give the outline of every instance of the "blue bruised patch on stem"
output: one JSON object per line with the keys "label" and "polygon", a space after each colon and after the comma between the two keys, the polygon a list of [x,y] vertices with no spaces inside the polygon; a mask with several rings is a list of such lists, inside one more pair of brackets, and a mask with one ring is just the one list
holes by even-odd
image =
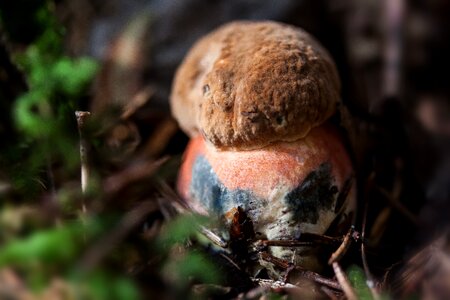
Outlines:
{"label": "blue bruised patch on stem", "polygon": [[288,193],[285,199],[288,206],[293,210],[296,220],[313,224],[317,223],[320,217],[319,212],[321,210],[332,210],[335,203],[336,195],[338,192],[338,188],[333,183],[333,178],[331,172],[331,165],[328,163],[324,163],[319,166],[319,168],[308,174],[308,175],[299,186]]}
{"label": "blue bruised patch on stem", "polygon": [[[211,213],[219,215],[223,215],[232,208],[242,207],[244,211],[270,209],[267,205],[268,199],[261,199],[248,190],[238,189],[230,190],[220,181],[209,162],[203,155],[199,155],[196,159],[192,169],[192,180],[190,186],[190,193],[193,200],[199,201],[204,208]],[[316,170],[312,172],[295,188],[287,194],[284,198],[278,200],[284,202],[286,208],[293,212],[293,221],[301,223],[307,223],[316,224],[319,219],[321,210],[333,210],[338,189],[333,183],[330,163],[324,163]]]}
{"label": "blue bruised patch on stem", "polygon": [[238,189],[230,190],[222,183],[221,183],[216,174],[207,160],[203,155],[199,155],[196,159],[192,171],[192,181],[190,187],[190,192],[194,199],[198,200],[208,211],[220,215],[224,214],[227,207],[237,207],[239,206],[246,210],[253,206],[257,203],[258,199],[250,191]]}

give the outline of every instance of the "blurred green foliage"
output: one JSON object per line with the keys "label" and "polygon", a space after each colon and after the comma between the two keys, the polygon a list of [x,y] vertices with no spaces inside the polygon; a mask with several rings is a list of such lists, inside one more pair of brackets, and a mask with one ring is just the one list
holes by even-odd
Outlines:
{"label": "blurred green foliage", "polygon": [[[23,76],[27,87],[14,100],[0,97],[0,101],[11,102],[1,106],[10,109],[14,139],[0,145],[0,183],[4,180],[11,184],[13,192],[0,199],[0,224],[5,231],[0,236],[0,269],[12,269],[18,272],[31,291],[38,294],[46,291],[55,279],[61,280],[73,291],[75,299],[138,299],[140,295],[137,282],[126,273],[127,252],[113,254],[110,248],[91,266],[86,267],[85,256],[95,250],[103,236],[114,236],[124,214],[116,208],[105,208],[94,213],[82,212],[80,208],[81,195],[79,185],[74,187],[73,182],[79,182],[79,135],[74,112],[80,109],[82,100],[87,97],[89,87],[98,69],[98,63],[89,57],[70,57],[65,54],[63,42],[65,30],[58,22],[54,14],[54,3],[49,0],[34,0],[28,3],[19,0],[15,3],[0,2],[0,25],[11,45],[10,58]],[[145,241],[146,245],[134,253],[147,252],[158,255],[160,269],[153,271],[166,283],[174,287],[173,294],[181,296],[187,293],[192,283],[218,283],[222,280],[215,265],[199,247],[189,250],[184,247],[190,239],[198,235],[198,224],[207,225],[207,218],[188,215],[177,218],[167,224],[155,240]],[[103,201],[99,181],[95,191],[84,194],[85,198],[99,198],[92,201]],[[174,175],[173,171],[177,167],[171,167],[159,173],[159,179]],[[29,20],[28,24],[17,23],[15,16]],[[142,260],[144,266],[148,263]]]}
{"label": "blurred green foliage", "polygon": [[367,285],[367,281],[363,270],[359,267],[355,265],[351,265],[347,270],[347,274],[350,281],[358,297],[358,299],[363,300],[371,300],[374,298],[373,297],[369,288]]}
{"label": "blurred green foliage", "polygon": [[4,266],[10,264],[27,267],[33,263],[38,261],[45,264],[52,263],[60,264],[61,263],[66,263],[74,258],[80,247],[83,243],[83,232],[94,233],[91,229],[84,228],[79,224],[67,224],[59,228],[54,228],[41,231],[36,231],[29,237],[12,241],[5,245],[0,250],[0,266]]}
{"label": "blurred green foliage", "polygon": [[120,272],[116,272],[100,267],[87,271],[81,269],[78,265],[78,261],[86,248],[95,243],[96,239],[107,231],[111,226],[110,222],[102,222],[98,217],[87,220],[68,222],[60,226],[34,231],[27,236],[10,241],[0,248],[0,269],[6,267],[20,270],[30,289],[36,292],[43,291],[55,277],[65,279],[67,284],[74,286],[79,292],[83,299],[138,299],[138,292],[132,280]]}
{"label": "blurred green foliage", "polygon": [[[58,172],[60,182],[71,177],[75,166],[79,165],[78,132],[74,112],[79,109],[80,103],[97,71],[97,62],[87,57],[75,58],[65,55],[63,45],[64,29],[58,22],[53,12],[54,6],[53,1],[33,1],[25,3],[17,0],[15,4],[3,2],[0,6],[0,15],[1,27],[12,45],[11,58],[22,73],[26,82],[27,88],[17,99],[0,99],[2,101],[12,101],[11,112],[16,130],[14,139],[3,145],[0,159],[1,171],[5,173],[13,187],[14,192],[10,201],[3,198],[0,204],[2,210],[8,208],[10,214],[20,213],[24,209],[19,203],[24,202],[39,206],[40,198],[46,193],[52,179],[49,177],[51,172]],[[73,210],[69,219],[60,219],[57,226],[52,222],[38,222],[25,234],[18,228],[14,228],[15,236],[2,236],[0,251],[0,269],[13,268],[21,274],[31,290],[38,292],[46,289],[55,277],[64,279],[68,284],[76,287],[83,299],[138,299],[138,292],[134,283],[121,272],[115,272],[99,266],[88,272],[79,269],[78,261],[89,245],[108,230],[103,215],[92,218],[73,218],[77,211]],[[23,225],[21,221],[13,226],[18,227]],[[16,203],[17,208],[10,207],[12,203]],[[14,218],[8,218],[14,223]]]}
{"label": "blurred green foliage", "polygon": [[[194,238],[199,235],[198,227],[202,225],[205,226],[211,221],[207,218],[199,215],[182,215],[167,224],[166,228],[161,232],[160,237],[157,241],[157,245],[162,253],[170,254],[171,249],[176,251],[172,258],[169,256],[163,270],[165,277],[169,280],[179,293],[186,293],[189,285],[192,281],[210,284],[219,284],[222,280],[217,267],[206,254],[195,250],[186,251],[182,246],[188,242],[190,238]],[[176,250],[180,246],[179,251]]]}
{"label": "blurred green foliage", "polygon": [[[78,292],[76,299],[108,300],[111,299],[125,300],[132,299],[139,299],[140,295],[132,281],[128,277],[113,275],[109,272],[105,272],[100,270],[101,271],[92,272],[88,275],[81,273],[74,274],[71,278],[71,282],[75,285]],[[80,289],[81,286],[85,289]]]}
{"label": "blurred green foliage", "polygon": [[[35,8],[31,20],[40,31],[35,30],[35,37],[24,47],[25,51],[13,51],[13,60],[25,76],[28,89],[20,96],[14,100],[12,113],[17,132],[17,143],[8,145],[5,150],[0,162],[10,170],[12,182],[17,191],[22,192],[27,196],[34,196],[29,192],[40,189],[38,182],[48,187],[50,179],[45,176],[45,170],[52,164],[57,163],[64,164],[69,170],[74,169],[78,161],[78,142],[76,124],[74,114],[75,110],[79,109],[79,101],[86,95],[88,87],[97,71],[97,63],[92,59],[86,57],[74,58],[65,55],[63,45],[64,29],[57,21],[52,11],[54,4],[50,1],[41,1],[40,6],[35,0],[31,7]],[[3,22],[2,26],[12,41],[21,40],[16,38],[21,32],[13,30],[15,24],[10,16],[12,11],[1,12]]]}
{"label": "blurred green foliage", "polygon": [[163,233],[160,237],[158,244],[164,251],[171,247],[175,244],[182,244],[186,242],[189,238],[198,235],[198,226],[203,226],[207,225],[210,220],[207,217],[198,215],[191,215],[187,214],[179,217],[168,223]]}

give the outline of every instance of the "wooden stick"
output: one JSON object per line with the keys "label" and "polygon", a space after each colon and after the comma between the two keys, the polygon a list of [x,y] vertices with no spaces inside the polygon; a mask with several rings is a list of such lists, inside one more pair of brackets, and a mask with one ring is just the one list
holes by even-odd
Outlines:
{"label": "wooden stick", "polygon": [[275,247],[295,247],[314,246],[319,245],[336,246],[343,241],[343,237],[332,237],[328,236],[309,233],[302,233],[298,239],[292,240],[260,240],[256,241],[255,246],[268,247],[266,246]]}
{"label": "wooden stick", "polygon": [[342,270],[338,262],[333,262],[332,265],[334,271],[336,276],[336,278],[348,300],[356,300],[358,299],[353,288],[352,287],[346,275]]}
{"label": "wooden stick", "polygon": [[370,271],[366,255],[365,246],[365,233],[367,221],[367,218],[369,203],[366,197],[366,200],[362,224],[361,239],[361,256],[364,270],[366,278],[366,284],[369,288],[371,292],[372,296],[374,300],[378,300],[380,299],[380,295],[378,291],[376,290],[375,285],[375,281],[376,282],[371,272]]}
{"label": "wooden stick", "polygon": [[[303,277],[315,282],[337,290],[342,290],[338,282],[332,280],[327,278],[325,278],[318,274],[314,272],[306,270],[298,266],[295,266],[295,270]],[[259,255],[261,259],[268,262],[273,264],[278,267],[285,269],[288,269],[291,265],[290,263],[282,259],[276,257],[266,252],[261,252]]]}
{"label": "wooden stick", "polygon": [[351,242],[351,238],[354,231],[354,227],[352,225],[348,232],[345,236],[341,244],[335,252],[333,252],[328,262],[329,265],[333,264],[335,262],[339,261],[345,254],[350,246]]}
{"label": "wooden stick", "polygon": [[[80,150],[81,172],[81,189],[83,194],[85,194],[87,190],[90,174],[90,170],[88,160],[88,144],[84,137],[84,128],[86,120],[90,117],[90,112],[86,111],[76,111],[75,114],[77,122],[79,132],[80,140]],[[84,204],[83,202],[82,208],[84,212],[86,209]]]}

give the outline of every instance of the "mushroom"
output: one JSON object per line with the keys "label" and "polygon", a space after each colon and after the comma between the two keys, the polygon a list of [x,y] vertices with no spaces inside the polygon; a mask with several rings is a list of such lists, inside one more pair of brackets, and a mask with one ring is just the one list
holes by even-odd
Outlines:
{"label": "mushroom", "polygon": [[[328,119],[335,114],[340,101],[340,82],[335,65],[326,50],[311,36],[301,29],[272,21],[257,22],[239,21],[224,25],[201,39],[193,46],[176,73],[171,94],[171,110],[181,128],[192,138],[185,152],[179,175],[177,187],[180,194],[193,210],[199,213],[229,218],[237,208],[241,208],[253,222],[254,229],[261,238],[273,240],[296,239],[304,232],[323,234],[330,229],[331,224],[340,224],[341,229],[350,225],[355,207],[355,195],[352,164],[339,131]],[[271,247],[270,251],[276,256],[313,269],[317,263],[306,249],[295,249],[282,247]]]}

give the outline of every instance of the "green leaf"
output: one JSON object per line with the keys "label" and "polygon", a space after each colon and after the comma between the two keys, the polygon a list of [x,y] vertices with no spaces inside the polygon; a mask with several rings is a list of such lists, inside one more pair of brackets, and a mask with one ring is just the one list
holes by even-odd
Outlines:
{"label": "green leaf", "polygon": [[174,244],[179,243],[184,243],[188,238],[193,236],[197,234],[199,225],[206,225],[209,220],[207,217],[198,215],[182,215],[177,218],[169,223],[165,229],[161,234],[157,243],[165,249],[166,249]]}
{"label": "green leaf", "polygon": [[73,60],[65,57],[57,61],[52,70],[52,77],[57,83],[62,92],[70,96],[75,96],[80,94],[86,86],[92,79],[96,71],[98,66],[95,60],[86,57]]}
{"label": "green leaf", "polygon": [[14,111],[15,120],[18,128],[33,137],[46,137],[50,136],[52,131],[57,128],[57,123],[51,116],[51,109],[47,100],[48,96],[45,92],[37,90],[33,90],[19,97],[15,102]]}
{"label": "green leaf", "polygon": [[180,277],[184,278],[188,278],[193,277],[203,283],[216,284],[220,283],[220,276],[218,272],[217,267],[205,256],[200,253],[191,251],[185,255],[184,259],[177,263],[177,270]]}
{"label": "green leaf", "polygon": [[170,282],[169,284],[176,287],[176,293],[184,293],[192,282],[192,281],[200,283],[211,284],[220,284],[222,278],[216,265],[205,255],[197,251],[192,250],[183,253],[179,253],[169,259],[163,268],[164,277]]}
{"label": "green leaf", "polygon": [[355,265],[351,265],[347,270],[347,275],[351,283],[354,288],[359,300],[366,300],[373,299],[371,292],[368,286],[367,287],[367,282],[363,270],[359,267]]}
{"label": "green leaf", "polygon": [[84,244],[83,240],[92,236],[98,233],[100,226],[93,222],[84,224],[76,222],[61,227],[38,231],[33,232],[30,236],[22,239],[14,240],[4,245],[0,249],[0,266],[11,265],[27,267],[37,262],[47,264],[63,263],[71,261],[76,255]]}
{"label": "green leaf", "polygon": [[140,299],[138,289],[130,278],[109,274],[103,271],[98,271],[88,274],[78,274],[73,282],[78,285],[85,286],[87,289],[87,295],[83,295],[82,299],[109,300],[127,300]]}
{"label": "green leaf", "polygon": [[76,238],[79,234],[78,230],[72,227],[65,227],[41,232],[35,232],[28,238],[21,240],[14,241],[4,246],[0,251],[0,265],[12,264],[17,265],[28,265],[36,261],[49,262],[66,261],[73,257],[77,248]]}

